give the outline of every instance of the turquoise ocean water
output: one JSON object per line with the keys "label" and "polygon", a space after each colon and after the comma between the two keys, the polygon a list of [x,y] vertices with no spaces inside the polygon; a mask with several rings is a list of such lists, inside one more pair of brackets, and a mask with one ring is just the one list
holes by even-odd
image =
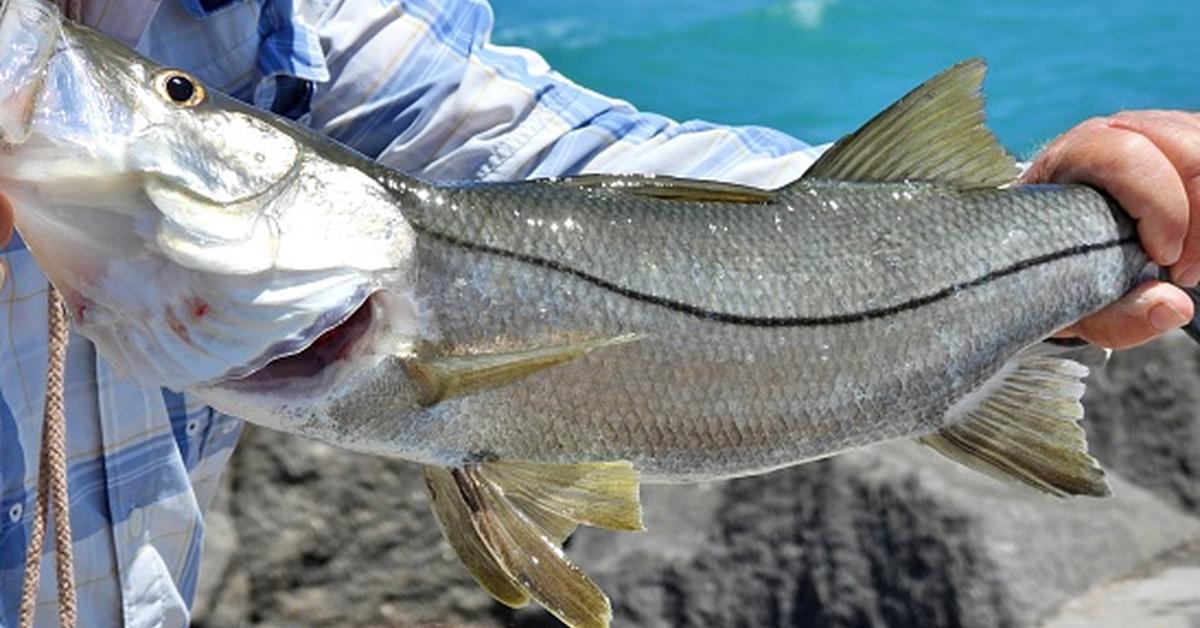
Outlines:
{"label": "turquoise ocean water", "polygon": [[1131,108],[1176,108],[1200,110],[1200,0],[892,0],[494,0],[496,43],[530,47],[542,53],[555,68],[583,85],[677,119],[699,119],[732,124],[758,124],[779,129],[812,143],[829,142],[848,132],[934,72],[968,56],[985,56],[990,66],[986,87],[990,125],[1009,149],[1023,156],[1085,117]]}

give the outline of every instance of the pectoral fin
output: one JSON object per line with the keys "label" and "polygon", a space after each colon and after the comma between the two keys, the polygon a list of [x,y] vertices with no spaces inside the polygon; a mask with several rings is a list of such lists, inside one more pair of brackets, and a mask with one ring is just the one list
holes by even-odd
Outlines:
{"label": "pectoral fin", "polygon": [[1060,347],[1044,344],[1027,350],[1016,357],[974,395],[951,410],[962,418],[919,441],[965,466],[1002,480],[1020,483],[1056,496],[1078,495],[1107,496],[1110,492],[1099,463],[1088,454],[1085,433],[1076,421],[1083,417],[1081,398],[1085,388],[1082,380],[1089,372],[1086,364],[1102,364],[1106,356],[1104,350],[1094,347]]}
{"label": "pectoral fin", "polygon": [[625,344],[638,338],[635,334],[629,334],[611,338],[583,341],[565,345],[510,352],[441,357],[419,358],[405,362],[408,373],[422,391],[421,403],[429,407],[441,401],[501,387],[544,370],[571,362],[595,350]]}
{"label": "pectoral fin", "polygon": [[549,464],[500,461],[477,464],[449,470],[426,466],[424,471],[434,510],[445,535],[475,579],[500,602],[517,608],[532,598],[569,626],[606,627],[611,619],[611,608],[606,595],[564,556],[559,543],[580,523],[619,529],[641,529],[636,472],[629,463]]}

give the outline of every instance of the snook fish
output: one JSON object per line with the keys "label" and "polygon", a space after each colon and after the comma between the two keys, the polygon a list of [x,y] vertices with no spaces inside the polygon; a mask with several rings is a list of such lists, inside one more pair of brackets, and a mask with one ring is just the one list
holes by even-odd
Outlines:
{"label": "snook fish", "polygon": [[1082,186],[1013,186],[1018,167],[983,126],[981,60],[963,62],[929,80],[830,149],[799,181],[775,190],[662,177],[585,175],[517,183],[438,185],[386,169],[321,136],[209,90],[185,71],[162,67],[88,29],[72,25],[37,0],[7,0],[0,23],[0,188],[15,206],[18,232],[68,303],[74,325],[120,370],[142,383],[192,391],[216,407],[263,425],[357,450],[423,463],[433,507],[448,539],[476,579],[500,601],[516,607],[534,599],[572,626],[607,625],[609,601],[562,553],[558,545],[580,523],[620,529],[641,527],[637,483],[696,481],[759,473],[882,441],[911,438],[977,470],[1056,494],[1104,495],[1108,488],[1080,430],[1082,379],[1104,352],[1043,342],[1053,332],[1124,295],[1148,263],[1129,217],[1102,194]]}

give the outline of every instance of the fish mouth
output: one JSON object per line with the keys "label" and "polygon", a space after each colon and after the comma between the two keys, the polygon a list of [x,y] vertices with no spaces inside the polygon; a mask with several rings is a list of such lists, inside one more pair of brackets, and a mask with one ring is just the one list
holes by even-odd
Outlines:
{"label": "fish mouth", "polygon": [[350,368],[355,359],[371,353],[370,349],[381,317],[382,298],[375,292],[332,326],[320,331],[310,343],[298,352],[279,355],[247,374],[215,382],[212,386],[242,392],[271,393],[310,396],[317,396],[334,385]]}

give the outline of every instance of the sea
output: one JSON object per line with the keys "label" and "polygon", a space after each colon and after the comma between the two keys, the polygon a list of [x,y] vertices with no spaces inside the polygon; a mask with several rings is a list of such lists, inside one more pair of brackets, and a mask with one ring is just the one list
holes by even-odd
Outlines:
{"label": "sea", "polygon": [[964,58],[982,56],[990,66],[985,85],[989,124],[1009,151],[1027,157],[1052,138],[1086,118],[1126,109],[1157,108],[1200,110],[1200,0],[491,0],[495,15],[494,42],[536,49],[560,73],[585,86],[679,120],[700,119],[718,123],[759,125],[776,128],[812,144],[832,141],[849,132],[928,77]]}

